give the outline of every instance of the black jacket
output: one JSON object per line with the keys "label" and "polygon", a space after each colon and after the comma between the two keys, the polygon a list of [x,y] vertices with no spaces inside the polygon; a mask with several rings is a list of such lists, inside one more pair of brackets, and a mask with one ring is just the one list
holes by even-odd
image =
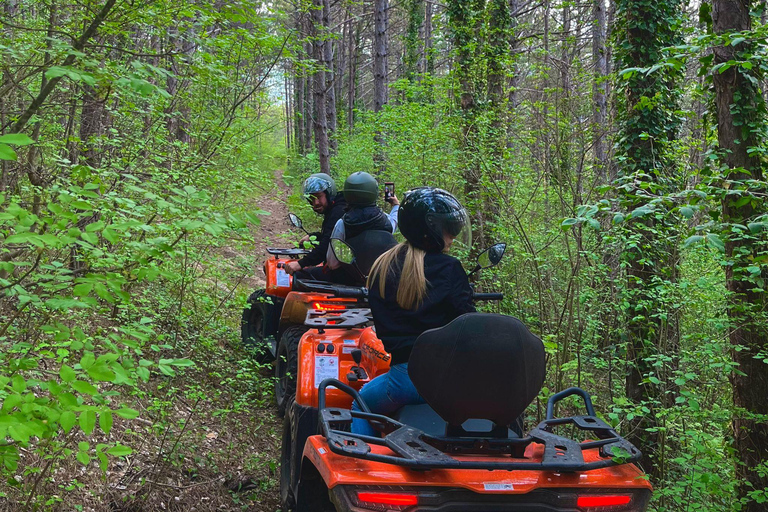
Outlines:
{"label": "black jacket", "polygon": [[472,293],[466,273],[457,259],[444,253],[427,253],[425,257],[425,276],[428,282],[427,294],[421,306],[416,310],[405,310],[396,303],[397,286],[400,276],[400,271],[390,273],[387,280],[384,299],[379,293],[378,281],[372,282],[369,292],[369,302],[373,317],[377,335],[382,340],[385,349],[392,355],[391,364],[407,363],[413,345],[417,337],[426,330],[443,326],[462,314],[476,311],[472,299]]}
{"label": "black jacket", "polygon": [[342,193],[338,193],[334,198],[332,203],[325,213],[321,228],[321,232],[317,235],[318,244],[313,250],[298,261],[301,267],[318,265],[325,262],[332,232],[337,221],[343,217],[346,209],[347,205]]}
{"label": "black jacket", "polygon": [[[360,208],[352,208],[343,216],[345,241],[352,247],[355,255],[355,262],[359,272],[354,270],[351,274],[367,276],[375,260],[383,253],[398,243],[392,234],[393,226],[388,216],[379,208],[375,206]],[[358,286],[364,286],[364,278],[360,278]]]}

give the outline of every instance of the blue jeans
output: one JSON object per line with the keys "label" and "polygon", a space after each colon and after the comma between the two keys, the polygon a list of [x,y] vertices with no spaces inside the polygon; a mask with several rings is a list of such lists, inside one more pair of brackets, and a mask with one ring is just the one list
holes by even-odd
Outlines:
{"label": "blue jeans", "polygon": [[[391,367],[388,373],[379,376],[363,386],[360,391],[361,396],[373,413],[389,415],[395,412],[405,405],[426,403],[424,399],[418,394],[407,372],[408,363],[402,363]],[[368,421],[358,418],[353,418],[351,430],[354,433],[378,437],[379,433],[371,427]],[[358,411],[362,410],[353,402],[352,411]]]}

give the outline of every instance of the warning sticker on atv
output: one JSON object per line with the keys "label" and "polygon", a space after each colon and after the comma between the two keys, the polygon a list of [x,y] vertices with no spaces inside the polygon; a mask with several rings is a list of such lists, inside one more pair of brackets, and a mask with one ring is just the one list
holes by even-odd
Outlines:
{"label": "warning sticker on atv", "polygon": [[339,361],[338,356],[328,355],[315,355],[314,384],[317,389],[322,381],[329,378],[335,379],[339,379]]}
{"label": "warning sticker on atv", "polygon": [[290,287],[291,285],[290,280],[290,276],[282,269],[276,269],[276,281],[278,287]]}
{"label": "warning sticker on atv", "polygon": [[487,491],[514,491],[514,486],[510,483],[484,483],[484,489]]}

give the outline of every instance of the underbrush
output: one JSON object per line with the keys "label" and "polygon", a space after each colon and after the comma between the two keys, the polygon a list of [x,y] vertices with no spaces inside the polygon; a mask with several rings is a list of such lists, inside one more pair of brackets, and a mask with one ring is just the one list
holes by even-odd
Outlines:
{"label": "underbrush", "polygon": [[248,290],[239,283],[254,273],[253,234],[266,212],[259,210],[257,197],[274,189],[272,173],[281,156],[252,151],[253,156],[183,177],[156,170],[140,176],[76,166],[47,189],[28,187],[0,199],[0,290],[0,441],[0,469],[4,482],[0,487],[0,510],[211,510],[228,509],[275,510],[278,424],[271,408],[271,368],[259,366],[239,345],[239,319]]}

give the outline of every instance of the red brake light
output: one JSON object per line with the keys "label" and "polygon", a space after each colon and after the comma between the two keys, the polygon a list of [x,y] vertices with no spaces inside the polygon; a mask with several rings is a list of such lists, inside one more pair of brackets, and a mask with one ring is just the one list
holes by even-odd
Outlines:
{"label": "red brake light", "polygon": [[368,503],[386,505],[398,505],[402,506],[417,505],[418,501],[418,496],[414,494],[388,493],[378,492],[358,492],[357,495],[359,501]]}
{"label": "red brake light", "polygon": [[629,504],[632,498],[630,495],[603,495],[601,496],[580,496],[577,500],[577,506],[581,508],[614,506]]}
{"label": "red brake light", "polygon": [[345,305],[333,304],[327,304],[316,302],[312,303],[312,308],[319,311],[339,311],[347,309]]}

